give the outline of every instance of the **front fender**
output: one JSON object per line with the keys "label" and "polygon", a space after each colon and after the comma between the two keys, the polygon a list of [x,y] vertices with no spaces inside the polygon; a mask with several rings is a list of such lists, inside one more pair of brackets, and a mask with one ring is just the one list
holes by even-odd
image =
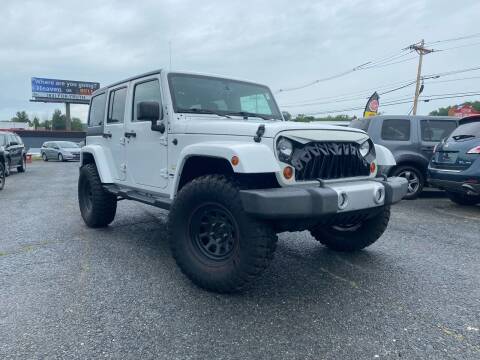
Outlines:
{"label": "front fender", "polygon": [[267,173],[280,171],[280,168],[273,152],[267,145],[263,144],[238,142],[239,143],[225,142],[205,142],[186,146],[181,152],[179,158],[178,163],[176,168],[181,171],[183,165],[188,158],[192,156],[206,156],[226,159],[229,163],[233,156],[237,156],[240,160],[237,166],[232,166],[234,173]]}
{"label": "front fender", "polygon": [[180,153],[177,163],[174,178],[174,189],[177,189],[183,169],[184,165],[189,158],[195,156],[202,156],[218,158],[227,160],[231,165],[231,160],[233,156],[239,157],[239,162],[236,166],[232,166],[232,170],[236,173],[272,173],[281,171],[276,158],[272,151],[267,145],[259,143],[231,142],[212,141],[193,144],[186,146]]}
{"label": "front fender", "polygon": [[113,183],[113,176],[112,176],[105,152],[101,146],[92,144],[94,145],[87,145],[81,148],[80,157],[80,164],[81,166],[85,164],[85,154],[89,154],[93,156],[97,169],[99,175],[102,183]]}
{"label": "front fender", "polygon": [[376,155],[377,165],[382,166],[395,166],[396,164],[395,158],[390,150],[384,146],[376,144],[374,144],[375,148]]}

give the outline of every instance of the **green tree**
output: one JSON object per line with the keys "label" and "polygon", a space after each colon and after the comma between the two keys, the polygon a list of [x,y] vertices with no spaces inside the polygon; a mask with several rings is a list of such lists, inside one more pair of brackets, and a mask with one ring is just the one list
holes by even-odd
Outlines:
{"label": "green tree", "polygon": [[51,123],[52,129],[57,130],[65,130],[66,128],[66,117],[61,112],[61,110],[57,109],[56,109],[53,114],[51,121]]}
{"label": "green tree", "polygon": [[18,111],[16,114],[16,116],[12,118],[11,119],[12,122],[18,122],[27,123],[29,122],[29,118],[27,113],[24,111]]}
{"label": "green tree", "polygon": [[74,131],[82,131],[83,129],[83,125],[80,119],[76,117],[73,117],[71,120],[71,130]]}
{"label": "green tree", "polygon": [[36,116],[35,115],[33,119],[30,124],[30,125],[34,127],[34,128],[36,131],[39,126],[40,128],[40,121],[38,117]]}

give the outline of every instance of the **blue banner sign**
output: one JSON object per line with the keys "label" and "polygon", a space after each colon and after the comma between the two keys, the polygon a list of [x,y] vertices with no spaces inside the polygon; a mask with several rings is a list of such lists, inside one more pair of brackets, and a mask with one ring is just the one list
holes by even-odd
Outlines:
{"label": "blue banner sign", "polygon": [[31,77],[32,96],[36,101],[55,102],[86,103],[90,102],[91,95],[94,91],[100,88],[100,84],[96,82],[89,82],[65,80],[41,78]]}

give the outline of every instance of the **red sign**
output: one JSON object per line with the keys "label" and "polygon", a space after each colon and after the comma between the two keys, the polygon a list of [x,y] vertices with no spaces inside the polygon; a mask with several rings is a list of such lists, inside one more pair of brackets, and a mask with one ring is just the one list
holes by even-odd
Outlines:
{"label": "red sign", "polygon": [[480,111],[475,110],[471,105],[460,105],[462,106],[453,107],[448,111],[448,115],[457,117],[461,118],[474,115],[479,115]]}

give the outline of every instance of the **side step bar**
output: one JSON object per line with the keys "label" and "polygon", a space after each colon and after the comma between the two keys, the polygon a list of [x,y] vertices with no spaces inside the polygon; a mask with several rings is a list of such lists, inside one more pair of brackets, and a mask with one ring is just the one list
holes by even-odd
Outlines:
{"label": "side step bar", "polygon": [[105,190],[122,198],[130,200],[134,200],[142,203],[150,205],[167,210],[169,210],[171,205],[172,201],[169,197],[165,197],[149,193],[143,192],[113,184],[105,184],[103,186]]}

